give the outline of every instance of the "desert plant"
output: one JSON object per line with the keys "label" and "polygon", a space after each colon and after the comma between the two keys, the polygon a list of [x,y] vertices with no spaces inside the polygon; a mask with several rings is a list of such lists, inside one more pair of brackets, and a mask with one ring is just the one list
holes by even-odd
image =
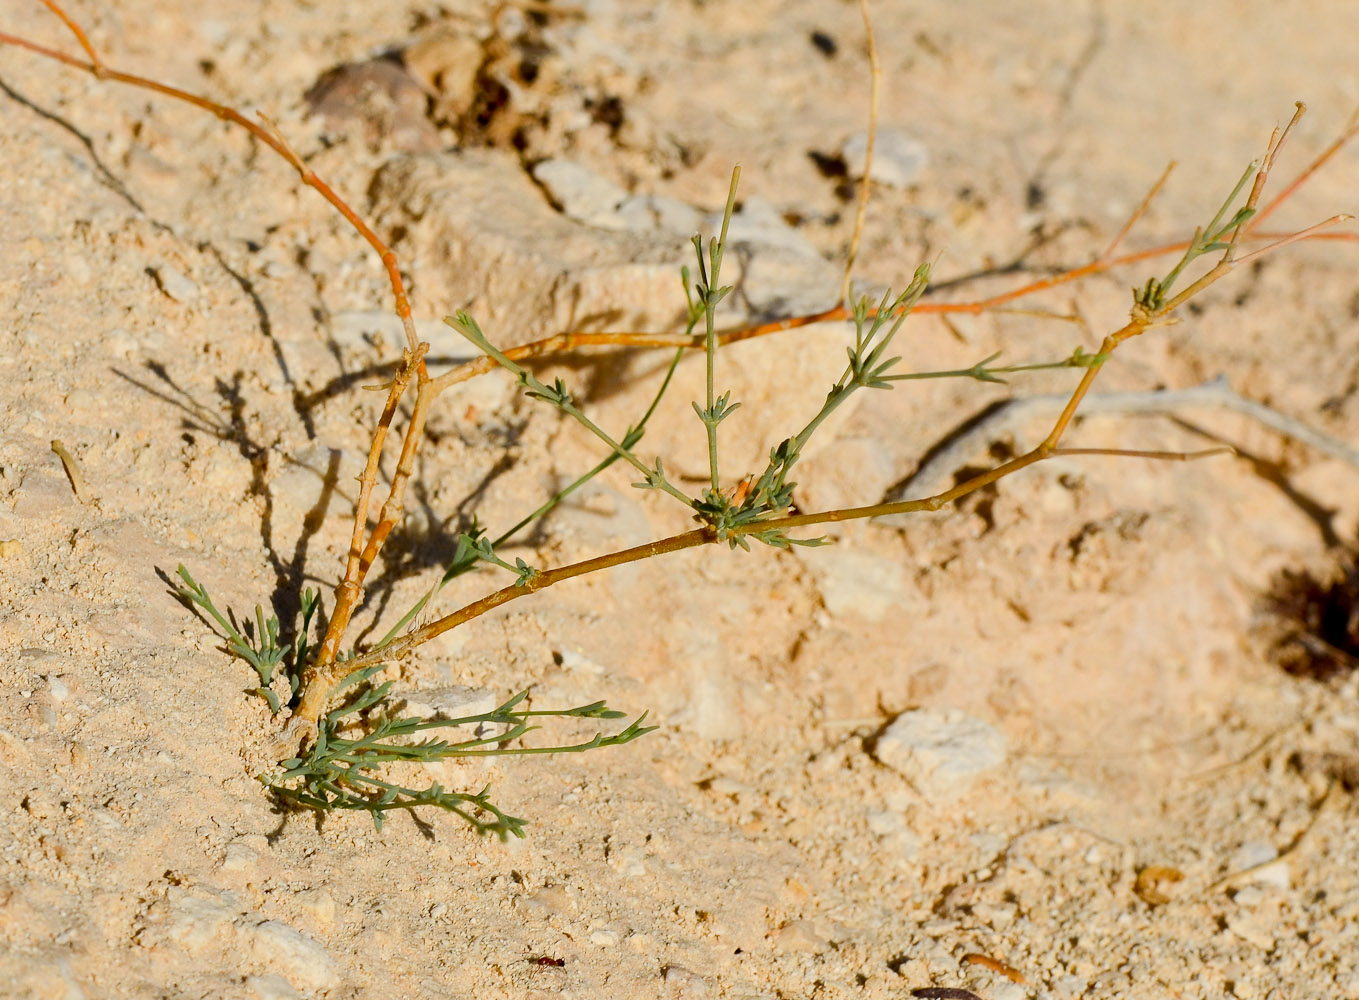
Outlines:
{"label": "desert plant", "polygon": [[[372,228],[314,172],[266,117],[256,121],[212,100],[104,65],[81,27],[53,0],[41,0],[72,32],[85,55],[83,59],[1,32],[0,40],[108,80],[138,86],[194,105],[246,129],[296,170],[374,248],[387,272],[406,346],[384,390],[356,500],[351,545],[320,636],[311,638],[312,622],[321,619],[318,594],[301,594],[299,619],[286,627],[257,608],[253,630],[216,607],[206,587],[180,566],[179,596],[214,622],[231,653],[251,663],[260,682],[255,689],[275,715],[286,716],[277,748],[278,767],[261,778],[277,796],[302,807],[367,811],[379,826],[386,811],[430,805],[458,813],[480,832],[522,836],[524,821],[501,811],[486,794],[405,786],[391,777],[393,767],[447,758],[582,751],[626,743],[650,731],[640,716],[617,732],[574,744],[528,747],[519,741],[539,718],[621,719],[602,702],[561,710],[530,709],[522,692],[490,712],[453,719],[402,718],[380,673],[426,642],[507,603],[570,579],[683,549],[724,543],[732,547],[814,545],[823,540],[799,530],[854,519],[934,510],[1056,454],[1158,454],[1062,447],[1065,432],[1102,370],[1122,344],[1168,322],[1184,304],[1252,258],[1321,233],[1341,217],[1290,234],[1267,234],[1260,224],[1356,130],[1352,128],[1278,196],[1262,204],[1265,184],[1302,105],[1286,128],[1275,130],[1262,157],[1246,169],[1212,217],[1183,244],[1120,257],[1117,249],[1166,179],[1163,175],[1107,250],[1088,265],[981,302],[928,303],[930,267],[921,265],[900,293],[853,298],[821,313],[723,330],[718,310],[730,290],[720,282],[740,172],[734,170],[721,228],[707,243],[694,237],[695,265],[680,274],[687,306],[684,330],[669,334],[569,333],[505,350],[465,311],[446,320],[484,356],[436,375],[428,371],[396,256]],[[604,444],[600,462],[493,539],[476,522],[458,537],[455,554],[438,582],[376,644],[360,648],[350,636],[367,581],[392,531],[399,525],[432,405],[444,391],[496,368],[506,369],[524,393],[579,423]],[[993,382],[1028,370],[1073,368],[1078,379],[1049,433],[1035,448],[940,492],[912,499],[815,512],[794,512],[794,474],[808,442],[831,413],[857,392],[925,378],[959,378]],[[1136,288],[1127,324],[1107,334],[1093,354],[1077,347],[1064,357],[1001,366],[992,355],[965,369],[904,372],[890,347],[909,316],[925,312],[981,312],[1025,295],[1152,255],[1179,253],[1172,267]],[[741,403],[721,388],[721,345],[825,320],[848,321],[847,363],[810,422],[772,446],[763,469],[730,470],[721,461],[721,424]],[[634,467],[638,487],[666,494],[684,507],[697,526],[688,531],[566,565],[539,567],[502,558],[497,549],[606,468],[620,461]],[[601,428],[566,383],[543,383],[523,362],[551,353],[601,344],[668,348],[674,353],[646,411],[620,432]],[[638,448],[682,354],[693,349],[705,352],[705,398],[692,404],[707,441],[708,475],[701,493],[691,494],[666,472],[664,456],[644,456]],[[480,566],[511,573],[514,580],[455,610],[422,620],[443,584]],[[405,401],[410,408],[400,425],[397,463],[376,514],[379,468]],[[1206,258],[1212,263],[1190,279],[1186,269]],[[463,738],[469,725],[483,727],[475,737]]]}

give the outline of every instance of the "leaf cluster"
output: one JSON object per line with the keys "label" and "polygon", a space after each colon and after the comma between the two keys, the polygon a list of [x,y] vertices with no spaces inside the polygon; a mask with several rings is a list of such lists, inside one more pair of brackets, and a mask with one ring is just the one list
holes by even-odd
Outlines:
{"label": "leaf cluster", "polygon": [[206,587],[196,581],[185,566],[180,563],[177,572],[183,583],[175,585],[175,593],[190,606],[199,608],[208,613],[221,629],[229,652],[247,661],[256,671],[260,684],[251,692],[265,699],[273,714],[278,714],[282,705],[272,686],[276,672],[280,666],[284,667],[283,676],[287,683],[289,701],[300,688],[301,668],[310,654],[309,634],[312,621],[320,606],[320,594],[313,588],[306,588],[301,596],[300,623],[289,640],[280,643],[280,622],[276,616],[265,616],[259,604],[254,608],[255,626],[253,636],[237,625],[234,614],[221,612],[216,607]]}
{"label": "leaf cluster", "polygon": [[1142,288],[1133,290],[1135,305],[1150,314],[1158,313],[1165,308],[1174,285],[1186,267],[1195,260],[1206,255],[1231,252],[1236,235],[1255,215],[1257,210],[1253,204],[1247,204],[1232,211],[1233,207],[1243,191],[1258,174],[1261,166],[1260,161],[1254,161],[1246,169],[1233,189],[1209,223],[1196,229],[1183,255],[1163,278],[1150,278]]}
{"label": "leaf cluster", "polygon": [[[526,821],[502,811],[489,799],[489,786],[475,793],[449,791],[436,781],[419,789],[379,777],[398,765],[423,764],[455,758],[582,752],[629,743],[657,727],[644,725],[645,713],[615,734],[596,733],[588,742],[530,747],[515,745],[536,728],[529,720],[544,717],[609,720],[625,717],[624,713],[609,709],[603,701],[563,710],[532,710],[524,707],[529,693],[523,690],[490,712],[449,719],[423,719],[392,714],[389,700],[394,682],[371,683],[373,676],[383,669],[381,665],[350,674],[341,685],[356,688],[352,695],[323,717],[316,740],[304,754],[281,762],[279,771],[261,779],[282,801],[323,812],[337,809],[366,811],[381,831],[385,812],[433,806],[458,815],[480,834],[523,837]],[[455,740],[419,737],[421,733],[453,730],[465,727],[490,734]]]}
{"label": "leaf cluster", "polygon": [[[522,837],[525,821],[501,811],[488,797],[488,787],[474,793],[448,791],[436,782],[420,789],[379,778],[395,765],[427,763],[457,757],[500,756],[581,752],[628,743],[657,728],[644,725],[645,713],[613,735],[598,733],[583,743],[537,747],[514,746],[539,727],[528,722],[535,718],[619,719],[626,716],[599,701],[569,709],[534,710],[524,707],[529,691],[522,691],[489,712],[451,719],[425,719],[397,716],[390,701],[394,682],[373,683],[373,677],[387,666],[380,664],[350,673],[336,689],[353,689],[341,705],[323,717],[316,739],[304,754],[281,762],[279,771],[259,779],[285,802],[323,812],[336,809],[367,811],[380,831],[386,811],[431,806],[457,814],[479,833]],[[320,597],[311,589],[306,590],[293,638],[280,643],[280,622],[255,606],[256,629],[253,637],[236,625],[234,613],[219,611],[208,590],[181,564],[176,593],[188,603],[205,611],[222,628],[228,651],[252,664],[261,682],[252,692],[266,699],[276,715],[282,706],[270,686],[280,665],[294,695],[305,659],[314,652],[307,639]],[[520,560],[515,567],[497,558],[479,528],[461,537],[455,564],[469,566],[483,560],[524,574],[534,572]],[[495,734],[454,741],[415,737],[422,732],[470,727]]]}

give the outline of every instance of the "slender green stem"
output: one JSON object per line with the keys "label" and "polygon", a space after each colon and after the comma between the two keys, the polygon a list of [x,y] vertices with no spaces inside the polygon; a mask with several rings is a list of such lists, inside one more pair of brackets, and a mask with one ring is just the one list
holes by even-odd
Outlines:
{"label": "slender green stem", "polygon": [[997,377],[1002,375],[1044,370],[1053,370],[1087,366],[1098,357],[1078,352],[1061,361],[997,366],[990,365],[1000,354],[994,354],[968,369],[944,370],[893,374],[883,376],[883,381],[893,382],[948,378],[969,378],[984,382],[1004,383],[1004,379]]}
{"label": "slender green stem", "polygon": [[1205,254],[1226,251],[1220,263],[1230,265],[1231,250],[1235,242],[1235,234],[1230,244],[1222,242],[1228,233],[1237,233],[1255,214],[1255,204],[1249,203],[1235,211],[1224,224],[1223,220],[1247,185],[1260,175],[1262,161],[1255,161],[1249,165],[1207,226],[1196,229],[1183,255],[1163,278],[1150,280],[1137,294],[1137,303],[1150,311],[1158,311],[1164,306],[1170,291],[1186,266]]}
{"label": "slender green stem", "polygon": [[[616,462],[619,457],[616,452],[609,455],[591,469],[580,476],[501,534],[492,543],[492,547],[497,548],[506,543],[526,526],[543,517],[567,498]],[[401,618],[379,641],[374,648],[380,649],[388,645],[428,604],[453,578],[471,569],[480,559],[474,554],[462,559],[455,558],[441,577]],[[677,348],[659,387],[639,422],[624,435],[624,444],[631,446],[641,439],[647,425],[672,382],[676,369],[685,352],[685,348]]]}
{"label": "slender green stem", "polygon": [[[701,276],[700,296],[703,304],[705,325],[706,391],[706,416],[704,420],[707,435],[711,488],[714,493],[720,492],[720,479],[718,455],[717,426],[720,421],[715,386],[715,375],[717,347],[716,322],[716,306],[727,290],[720,287],[720,271],[726,245],[729,226],[734,211],[741,170],[739,165],[733,169],[719,236],[709,244],[709,267],[705,273],[701,243],[696,239]],[[723,410],[730,412],[724,405]]]}
{"label": "slender green stem", "polygon": [[606,444],[616,454],[632,465],[645,476],[645,487],[663,490],[691,509],[698,503],[671,483],[666,477],[659,461],[655,467],[648,467],[623,443],[616,440],[596,424],[575,405],[571,395],[559,378],[552,388],[544,384],[522,366],[512,360],[489,341],[476,322],[469,314],[460,311],[454,317],[445,317],[445,322],[514,375],[517,381],[527,389],[530,396],[548,402],[575,420]]}

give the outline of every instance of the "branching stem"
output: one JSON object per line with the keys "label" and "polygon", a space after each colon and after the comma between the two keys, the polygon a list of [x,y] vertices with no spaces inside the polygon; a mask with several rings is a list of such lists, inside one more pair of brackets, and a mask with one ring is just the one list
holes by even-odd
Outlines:
{"label": "branching stem", "polygon": [[716,310],[719,303],[731,289],[720,286],[720,272],[727,241],[729,226],[734,210],[740,175],[740,167],[736,166],[732,173],[728,197],[722,218],[719,236],[710,241],[706,268],[701,240],[696,236],[694,242],[700,270],[700,280],[696,288],[702,306],[705,325],[704,347],[706,358],[706,410],[699,413],[706,429],[710,471],[710,486],[714,493],[720,491],[720,479],[717,436],[719,423],[737,407],[728,405],[729,395],[723,396],[719,403],[715,388],[716,353],[719,345],[716,327]]}
{"label": "branching stem", "polygon": [[[298,702],[286,738],[326,739],[322,716],[331,695],[359,673],[396,660],[424,642],[507,603],[575,577],[696,546],[751,537],[779,545],[788,530],[853,519],[936,509],[1053,455],[1080,451],[1058,447],[1076,412],[1107,361],[1122,343],[1168,321],[1174,311],[1247,260],[1303,239],[1354,239],[1356,234],[1327,232],[1345,215],[1291,233],[1265,233],[1259,225],[1359,130],[1359,118],[1279,195],[1262,207],[1258,205],[1279,151],[1304,110],[1301,104],[1286,128],[1276,130],[1260,163],[1247,172],[1214,218],[1188,241],[1115,257],[1115,251],[1166,180],[1167,170],[1105,251],[1087,264],[978,301],[945,303],[916,302],[928,289],[922,276],[900,300],[884,300],[875,313],[844,303],[822,312],[726,331],[716,329],[716,307],[729,290],[719,284],[722,256],[734,207],[739,169],[735,169],[719,236],[709,243],[706,259],[699,240],[699,278],[690,301],[689,327],[683,335],[567,333],[488,356],[431,378],[424,361],[429,346],[419,341],[396,255],[361,217],[313,170],[267,117],[254,120],[218,102],[144,77],[107,67],[84,31],[55,0],[40,0],[73,35],[85,59],[0,31],[0,41],[104,79],[127,84],[193,105],[242,128],[281,157],[353,227],[382,260],[406,338],[404,354],[375,427],[360,484],[350,548],[328,626],[313,660],[302,669]],[[403,517],[404,499],[433,399],[444,389],[499,366],[509,368],[534,394],[549,400],[604,441],[615,455],[642,471],[648,482],[694,508],[707,523],[695,530],[553,569],[533,570],[521,565],[518,581],[361,655],[344,658],[342,647],[366,580],[387,538]],[[881,357],[891,334],[875,342],[873,334],[892,319],[892,333],[908,313],[979,313],[1092,274],[1179,250],[1181,260],[1138,292],[1128,324],[1105,337],[1096,355],[1074,354],[1065,364],[1084,371],[1046,437],[1032,450],[932,496],[814,513],[787,513],[790,485],[785,480],[807,437],[851,390],[943,374],[994,380],[996,373],[1049,365],[989,368],[989,358],[970,369],[946,373],[887,374],[894,360]],[[648,468],[633,452],[633,429],[620,441],[608,435],[579,410],[561,384],[547,388],[516,362],[554,351],[595,344],[702,348],[706,355],[706,407],[698,412],[706,427],[709,459],[709,491],[700,504],[665,478],[660,463]],[[718,346],[815,323],[856,318],[860,337],[851,353],[849,380],[836,384],[820,414],[774,455],[751,500],[746,483],[729,497],[721,491],[716,426],[739,405],[717,392],[715,371]],[[377,811],[431,801],[454,802],[440,790],[414,791],[355,772],[340,779],[323,778],[301,798],[310,804]],[[388,494],[370,531],[368,522],[382,456],[400,404],[412,388],[414,397]],[[253,654],[265,684],[279,645],[260,614],[268,645],[254,651],[228,619],[219,619],[231,642]],[[1197,257],[1219,253],[1215,265],[1176,293],[1171,288]],[[482,795],[459,798],[475,810],[490,811],[504,830],[515,821],[500,814]],[[340,785],[355,781],[369,790],[354,800]],[[190,586],[190,598],[208,607],[207,591]],[[1236,196],[1249,183],[1244,206],[1235,208]],[[1265,244],[1249,253],[1241,253],[1248,240]],[[865,339],[862,325],[871,315],[875,325]]]}
{"label": "branching stem", "polygon": [[[1237,264],[1233,253],[1256,205],[1287,129],[1272,136],[1265,156],[1237,186],[1210,223],[1186,247],[1183,259],[1161,280],[1148,283],[1162,294],[1151,296],[1139,292],[1127,324],[1106,336],[1095,354],[1084,356],[1082,376],[1046,437],[1035,448],[944,491],[928,497],[817,512],[767,517],[747,525],[733,525],[726,530],[730,536],[775,532],[863,518],[937,510],[988,485],[1059,453],[1059,443],[1102,369],[1120,345],[1154,327],[1164,325],[1178,307],[1231,272]],[[378,651],[345,663],[352,670],[396,659],[425,642],[509,602],[576,577],[660,555],[719,541],[719,533],[706,527],[536,574],[532,579],[502,589],[411,632]],[[1222,254],[1215,266],[1172,298],[1164,294],[1184,266],[1210,249],[1221,249]],[[1253,176],[1255,180],[1244,206],[1233,213],[1229,233],[1221,223],[1241,189]],[[910,308],[911,300],[894,302],[888,314]],[[1304,111],[1300,104],[1292,122]]]}

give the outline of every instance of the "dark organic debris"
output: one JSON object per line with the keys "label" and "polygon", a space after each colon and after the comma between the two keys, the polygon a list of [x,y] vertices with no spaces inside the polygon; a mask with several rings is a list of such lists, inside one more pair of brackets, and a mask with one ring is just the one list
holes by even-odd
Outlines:
{"label": "dark organic debris", "polygon": [[1279,666],[1292,675],[1325,682],[1359,667],[1359,553],[1350,551],[1330,573],[1284,570],[1277,575],[1265,600],[1266,609],[1277,621],[1278,633],[1272,643],[1272,653]]}

